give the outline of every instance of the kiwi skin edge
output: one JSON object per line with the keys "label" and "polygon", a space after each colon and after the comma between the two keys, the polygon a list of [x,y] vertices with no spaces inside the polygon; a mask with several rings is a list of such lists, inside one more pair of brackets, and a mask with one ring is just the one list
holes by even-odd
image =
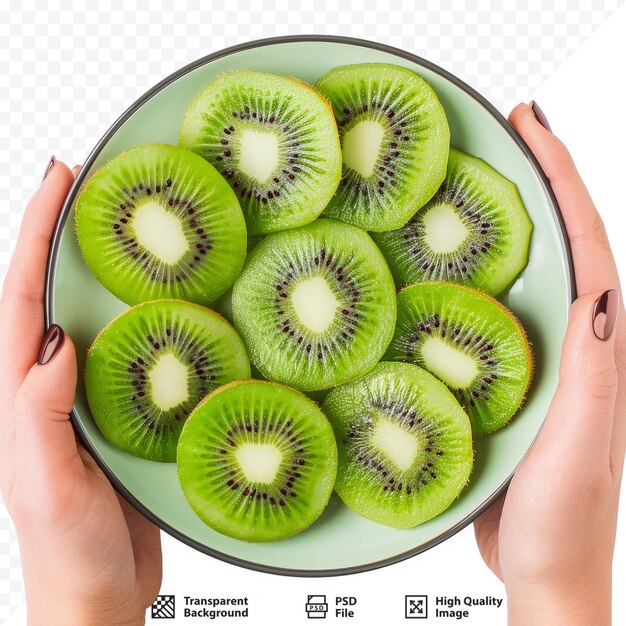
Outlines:
{"label": "kiwi skin edge", "polygon": [[[534,375],[535,363],[534,357],[530,347],[532,345],[522,324],[510,310],[495,298],[475,288],[446,281],[432,281],[438,284],[447,285],[467,290],[476,293],[490,301],[503,311],[514,323],[519,331],[522,338],[525,352],[528,364],[528,370],[525,385],[525,389],[518,407],[509,420],[498,427],[486,433],[481,433],[475,436],[483,437],[497,431],[507,425],[523,406]],[[399,294],[406,289],[413,285],[404,285],[397,293]]]}
{"label": "kiwi skin edge", "polygon": [[223,321],[231,327],[233,326],[226,318],[212,309],[199,304],[181,300],[182,299],[170,298],[162,298],[143,302],[130,306],[110,320],[95,336],[86,352],[86,357],[88,356],[97,339],[117,320],[123,316],[132,308],[133,310],[141,307],[145,305],[157,303],[165,301],[170,302],[175,302],[186,305],[190,305],[211,314],[215,317]]}

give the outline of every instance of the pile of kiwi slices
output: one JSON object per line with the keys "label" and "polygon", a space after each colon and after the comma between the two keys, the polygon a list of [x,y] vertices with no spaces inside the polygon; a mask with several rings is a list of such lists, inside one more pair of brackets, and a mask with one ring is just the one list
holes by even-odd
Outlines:
{"label": "pile of kiwi slices", "polygon": [[312,85],[293,78],[252,71],[235,71],[216,77],[189,103],[180,128],[179,145],[145,144],[120,154],[92,174],[80,190],[75,212],[77,238],[86,263],[99,282],[130,307],[99,333],[87,353],[85,388],[94,420],[108,443],[148,462],[177,463],[179,482],[190,506],[212,530],[245,541],[275,541],[306,529],[322,514],[334,490],[350,509],[374,522],[405,529],[433,518],[451,505],[471,480],[474,438],[504,427],[520,408],[531,382],[532,356],[524,328],[496,298],[512,284],[527,263],[532,225],[515,185],[483,160],[451,147],[447,115],[435,92],[423,78],[404,68],[379,63],[335,67]]}

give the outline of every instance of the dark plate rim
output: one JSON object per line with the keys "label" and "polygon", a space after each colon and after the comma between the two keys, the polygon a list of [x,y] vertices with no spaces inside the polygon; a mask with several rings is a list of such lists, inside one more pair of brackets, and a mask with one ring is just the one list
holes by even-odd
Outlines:
{"label": "dark plate rim", "polygon": [[[215,60],[246,50],[278,44],[307,42],[344,44],[371,49],[397,56],[421,66],[439,75],[466,93],[488,111],[513,139],[528,161],[541,183],[550,203],[562,236],[569,276],[570,302],[576,298],[576,289],[574,268],[570,245],[562,214],[548,179],[527,144],[497,109],[480,94],[459,78],[431,62],[416,55],[382,43],[349,37],[311,34],[275,37],[245,42],[212,53],[190,63],[163,79],[139,98],[119,117],[98,142],[87,158],[67,195],[54,229],[46,270],[44,305],[46,328],[53,323],[55,272],[61,239],[68,216],[78,191],[89,170],[99,154],[115,133],[136,111],[161,90],[188,73]],[[197,550],[227,563],[264,573],[303,577],[328,577],[366,572],[396,563],[428,550],[449,538],[471,523],[505,492],[517,468],[488,499],[458,523],[434,538],[409,550],[374,562],[339,568],[313,570],[279,567],[262,564],[232,556],[209,547],[184,534],[160,518],[140,502],[124,485],[109,467],[89,438],[73,406],[70,419],[82,442],[117,491],[134,507],[153,523],[172,536]]]}

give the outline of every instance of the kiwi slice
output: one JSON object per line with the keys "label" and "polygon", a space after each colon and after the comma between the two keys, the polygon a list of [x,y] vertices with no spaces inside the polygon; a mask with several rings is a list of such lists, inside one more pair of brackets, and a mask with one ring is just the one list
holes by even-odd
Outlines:
{"label": "kiwi slice", "polygon": [[468,285],[496,296],[512,283],[527,263],[532,225],[515,185],[482,160],[451,148],[446,178],[434,197],[400,229],[378,234],[374,238],[388,262],[397,284],[402,285],[425,281],[446,281]]}
{"label": "kiwi slice", "polygon": [[117,297],[130,304],[161,298],[178,298],[202,304],[210,303],[232,285],[243,264],[246,251],[246,232],[244,219],[236,197],[218,172],[206,161],[189,151],[163,144],[148,144],[136,147],[117,156],[93,174],[83,188],[76,203],[76,224],[78,239],[85,261],[96,278]]}
{"label": "kiwi slice", "polygon": [[413,364],[384,362],[378,365],[364,377],[334,389],[328,395],[322,408],[333,426],[338,443],[339,463],[335,489],[347,506],[357,513],[373,521],[397,528],[410,528],[436,516],[450,506],[467,482],[473,465],[472,432],[469,418],[447,388],[429,373]]}
{"label": "kiwi slice", "polygon": [[252,361],[264,377],[307,391],[324,389],[356,378],[371,369],[381,357],[392,338],[396,312],[395,289],[391,275],[382,255],[367,233],[359,228],[333,219],[323,218],[303,227],[269,235],[249,254],[245,265],[233,288],[232,303],[234,324],[247,345]]}
{"label": "kiwi slice", "polygon": [[225,383],[250,377],[250,366],[245,347],[233,328],[215,312],[197,305],[175,300],[160,300],[137,305],[125,311],[100,332],[89,349],[86,362],[85,383],[88,402],[94,419],[105,438],[120,449],[139,457],[156,461],[171,462],[176,461],[176,447],[183,424],[193,409],[206,394]]}
{"label": "kiwi slice", "polygon": [[327,504],[333,489],[337,467],[337,451],[332,428],[317,405],[299,392],[267,381],[247,380],[222,386],[207,397],[193,412],[183,429],[178,448],[178,472],[183,491],[191,507],[206,524],[220,533],[249,542],[272,541],[288,537],[305,529],[317,519]]}
{"label": "kiwi slice", "polygon": [[423,205],[433,196],[445,177],[449,147],[450,133],[445,112],[435,93],[424,79],[407,69],[387,64],[359,64],[333,68],[314,84],[331,102],[338,126],[343,158],[343,171],[337,192],[324,214],[358,225],[370,231],[384,231],[400,228]]}
{"label": "kiwi slice", "polygon": [[261,72],[235,71],[220,76],[204,88],[189,105],[180,130],[179,144],[203,156],[222,173],[237,195],[244,213],[250,234],[263,234],[302,225],[312,221],[320,214],[336,190],[341,174],[341,154],[337,129],[330,106],[325,99],[308,85],[298,80]]}
{"label": "kiwi slice", "polygon": [[531,381],[533,363],[529,344],[524,329],[512,313],[496,300],[469,287],[440,282],[425,282],[406,287],[398,295],[398,310],[395,334],[384,358],[388,360],[408,361],[427,369],[447,385],[467,412],[472,422],[474,434],[479,435],[497,430],[508,422],[522,404]]}

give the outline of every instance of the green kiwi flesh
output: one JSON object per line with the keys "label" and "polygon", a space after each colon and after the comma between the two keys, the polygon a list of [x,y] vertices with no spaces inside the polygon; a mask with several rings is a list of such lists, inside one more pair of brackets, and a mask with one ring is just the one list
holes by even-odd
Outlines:
{"label": "green kiwi flesh", "polygon": [[148,144],[136,147],[115,157],[91,176],[80,192],[76,205],[76,230],[82,254],[93,275],[116,296],[128,304],[163,298],[176,298],[207,305],[232,285],[243,264],[246,250],[246,232],[244,219],[236,197],[228,185],[212,166],[192,152],[164,144]]}
{"label": "green kiwi flesh", "polygon": [[233,286],[232,303],[234,324],[248,348],[252,361],[264,377],[307,391],[324,389],[355,379],[374,367],[386,349],[393,334],[396,311],[395,289],[391,275],[382,255],[368,234],[360,228],[337,220],[323,218],[302,227],[269,235],[258,244],[248,256],[243,271]]}
{"label": "green kiwi flesh", "polygon": [[312,221],[320,214],[336,190],[341,174],[341,152],[336,124],[330,107],[324,98],[308,85],[296,80],[262,72],[235,71],[219,76],[202,90],[189,105],[181,126],[179,140],[180,145],[196,152],[218,169],[235,191],[242,207],[250,234],[263,234],[298,226]]}
{"label": "green kiwi flesh", "polygon": [[467,483],[473,464],[472,431],[469,419],[449,390],[431,374],[412,364],[382,362],[362,378],[331,390],[322,408],[333,426],[338,444],[338,470],[335,489],[347,506],[357,513],[373,521],[397,528],[410,528],[436,516],[449,507]]}
{"label": "green kiwi flesh", "polygon": [[271,382],[248,380],[225,385],[212,393],[194,410],[184,427],[178,447],[178,473],[183,492],[194,511],[211,528],[230,537],[250,542],[274,541],[288,537],[305,529],[317,519],[327,504],[333,489],[337,467],[337,451],[332,428],[318,406],[301,393]]}
{"label": "green kiwi flesh", "polygon": [[508,180],[484,161],[451,148],[446,179],[432,199],[413,216],[402,228],[374,235],[374,239],[383,253],[399,286],[425,281],[445,281],[468,285],[492,295],[497,295],[510,286],[527,263],[532,225],[515,184]]}
{"label": "green kiwi flesh", "polygon": [[314,84],[331,102],[337,122],[342,147],[343,171],[337,192],[325,211],[326,215],[352,223],[370,231],[384,231],[400,228],[435,193],[445,177],[449,147],[450,133],[445,112],[435,93],[425,80],[409,70],[389,64],[359,64],[333,68]]}
{"label": "green kiwi flesh", "polygon": [[250,366],[245,347],[233,328],[220,316],[204,307],[176,300],[162,300],[139,304],[130,308],[116,318],[96,337],[87,354],[85,377],[87,399],[95,422],[106,439],[115,446],[135,456],[155,461],[172,462],[176,461],[176,446],[184,423],[190,413],[204,396],[222,384],[250,376]]}
{"label": "green kiwi flesh", "polygon": [[448,386],[469,415],[475,435],[485,434],[498,429],[507,424],[523,402],[531,380],[533,363],[529,344],[522,326],[512,313],[494,299],[469,287],[440,282],[425,282],[406,287],[398,295],[398,309],[395,333],[384,358],[388,360],[412,362],[431,372]]}

